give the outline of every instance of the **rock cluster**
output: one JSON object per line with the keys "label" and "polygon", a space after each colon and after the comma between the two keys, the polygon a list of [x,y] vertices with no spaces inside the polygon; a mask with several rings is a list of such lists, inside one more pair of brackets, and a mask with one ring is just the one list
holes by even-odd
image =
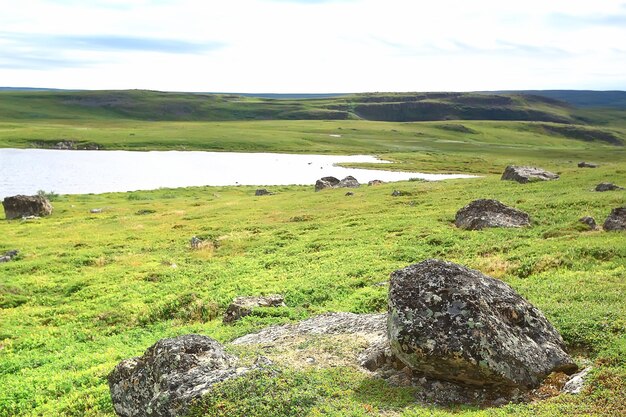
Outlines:
{"label": "rock cluster", "polygon": [[332,188],[356,188],[360,187],[360,183],[352,176],[348,176],[341,180],[331,176],[323,177],[316,181],[315,187],[315,191],[319,191],[323,189]]}
{"label": "rock cluster", "polygon": [[526,183],[540,181],[555,180],[559,178],[559,175],[553,173],[536,167],[524,166],[520,166],[509,165],[506,168],[500,180],[511,180],[520,183]]}
{"label": "rock cluster", "polygon": [[0,257],[0,263],[8,262],[12,260],[19,254],[19,251],[17,250],[11,250],[6,252],[1,256]]}
{"label": "rock cluster", "polygon": [[285,307],[283,295],[273,294],[274,295],[262,296],[238,297],[230,304],[225,313],[223,319],[223,323],[230,323],[235,321],[252,313],[255,308],[264,307]]}
{"label": "rock cluster", "polygon": [[53,208],[48,199],[42,196],[37,195],[35,196],[18,195],[4,198],[3,203],[6,219],[13,219],[34,216],[43,217],[51,214],[53,209]]}
{"label": "rock cluster", "polygon": [[626,230],[626,207],[613,208],[610,214],[605,221],[603,225],[604,230],[609,231],[622,231]]}
{"label": "rock cluster", "polygon": [[392,353],[410,368],[431,377],[472,385],[526,390],[538,386],[544,377],[555,371],[573,372],[577,367],[565,351],[562,338],[540,311],[529,303],[503,282],[457,264],[431,259],[391,273],[389,296],[388,332]]}
{"label": "rock cluster", "polygon": [[457,227],[469,230],[478,230],[489,227],[522,227],[530,224],[530,218],[528,214],[515,208],[509,207],[496,200],[486,199],[480,199],[472,202],[458,211],[455,217],[455,223]]}
{"label": "rock cluster", "polygon": [[252,368],[237,368],[237,358],[225,352],[222,345],[209,337],[193,334],[160,340],[146,351],[143,356],[125,360],[118,364],[108,377],[110,391],[114,408],[118,415],[124,417],[171,417],[183,415],[192,401],[199,398],[209,390],[213,384],[238,376],[250,370]]}

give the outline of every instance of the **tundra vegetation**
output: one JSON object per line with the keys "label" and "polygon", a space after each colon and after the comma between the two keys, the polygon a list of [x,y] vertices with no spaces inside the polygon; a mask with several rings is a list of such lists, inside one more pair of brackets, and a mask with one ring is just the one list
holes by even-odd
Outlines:
{"label": "tundra vegetation", "polygon": [[[388,95],[368,95],[309,100],[271,100],[228,96],[172,95],[151,92],[51,93],[2,92],[0,98],[0,147],[54,147],[57,142],[93,143],[104,149],[158,149],[319,153],[371,153],[396,162],[390,169],[481,174],[481,178],[435,182],[412,181],[357,188],[349,198],[341,188],[314,192],[313,186],[266,186],[271,195],[255,196],[256,186],[201,187],[120,193],[55,196],[53,215],[41,219],[0,221],[0,253],[17,249],[20,255],[0,265],[0,416],[114,416],[106,378],[120,360],[140,355],[159,339],[190,333],[205,334],[223,343],[272,324],[292,322],[326,312],[386,312],[389,273],[431,257],[460,263],[506,282],[544,313],[561,335],[578,365],[594,367],[581,394],[556,396],[535,402],[480,409],[474,406],[428,406],[416,403],[414,388],[393,386],[348,364],[293,366],[277,363],[282,372],[254,372],[216,386],[210,396],[190,412],[195,416],[483,416],[626,415],[626,233],[591,230],[578,219],[590,215],[601,225],[614,208],[626,205],[625,191],[595,192],[598,183],[626,184],[626,111],[618,109],[575,108],[559,102],[499,94],[485,104],[481,96],[427,97]],[[477,199],[495,199],[530,214],[531,224],[523,228],[463,230],[454,225],[456,211]],[[258,309],[231,325],[222,324],[222,316],[234,297],[283,294],[285,306]],[[520,184],[499,179],[506,165],[536,165],[561,176],[558,180]],[[293,355],[308,349],[350,351],[350,345],[295,345]],[[253,357],[257,352],[226,345],[236,355]],[[599,163],[598,169],[578,168],[579,161]],[[188,241],[193,235],[204,243],[193,249]],[[428,121],[413,121],[422,117],[425,108],[431,109]]]}

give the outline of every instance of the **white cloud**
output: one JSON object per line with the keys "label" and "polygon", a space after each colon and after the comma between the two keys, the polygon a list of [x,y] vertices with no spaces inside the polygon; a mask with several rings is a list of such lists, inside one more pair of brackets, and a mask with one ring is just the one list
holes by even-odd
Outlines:
{"label": "white cloud", "polygon": [[626,25],[615,24],[626,18],[626,11],[620,1],[528,1],[515,3],[489,0],[421,2],[406,0],[233,0],[225,1],[169,0],[103,1],[0,0],[0,52],[0,79],[3,85],[69,88],[143,88],[167,90],[261,92],[321,92],[559,88],[626,89],[626,61],[623,49]]}

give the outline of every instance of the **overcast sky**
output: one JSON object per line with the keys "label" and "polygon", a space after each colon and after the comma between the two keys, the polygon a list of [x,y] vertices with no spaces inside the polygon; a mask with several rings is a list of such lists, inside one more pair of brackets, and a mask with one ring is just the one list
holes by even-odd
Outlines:
{"label": "overcast sky", "polygon": [[626,89],[626,0],[527,0],[523,1],[481,0],[137,0],[0,0],[0,86],[19,86],[86,89],[147,89],[176,91],[247,92],[277,92],[452,91],[512,89]]}

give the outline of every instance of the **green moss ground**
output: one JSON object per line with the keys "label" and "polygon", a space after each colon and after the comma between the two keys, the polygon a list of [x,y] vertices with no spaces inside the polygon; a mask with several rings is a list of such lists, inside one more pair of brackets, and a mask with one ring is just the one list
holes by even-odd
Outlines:
{"label": "green moss ground", "polygon": [[[328,311],[374,312],[386,310],[386,287],[374,285],[386,280],[393,270],[432,257],[454,261],[503,279],[547,314],[582,363],[586,357],[596,365],[589,387],[579,397],[563,396],[537,403],[481,410],[425,408],[413,404],[411,389],[392,387],[349,368],[286,371],[276,376],[262,373],[222,385],[195,415],[355,416],[376,415],[420,416],[583,415],[621,415],[626,401],[626,234],[584,230],[576,219],[589,214],[602,223],[612,208],[625,205],[625,192],[593,193],[593,186],[604,180],[626,185],[626,163],[612,160],[595,169],[579,169],[564,159],[555,159],[552,165],[539,155],[532,159],[563,174],[559,181],[523,185],[499,180],[499,175],[434,183],[408,182],[360,188],[350,198],[343,189],[315,193],[310,186],[269,187],[276,195],[255,198],[253,187],[213,187],[92,195],[62,196],[54,202],[55,214],[37,221],[0,221],[0,250],[20,249],[20,258],[0,266],[0,416],[114,416],[105,377],[121,359],[138,355],[160,338],[198,331],[224,342],[267,325],[300,319]],[[523,229],[457,230],[452,223],[456,210],[476,198],[495,198],[531,213],[533,226]],[[232,326],[221,325],[221,315],[234,296],[285,293],[287,307],[251,316]],[[209,247],[192,252],[187,241],[195,234],[214,243]],[[424,155],[406,153],[406,159],[416,166]],[[392,189],[405,191],[407,195],[391,198]],[[89,214],[90,208],[103,208],[102,214]],[[492,161],[494,172],[503,170]],[[154,213],[136,214],[148,208]]]}

